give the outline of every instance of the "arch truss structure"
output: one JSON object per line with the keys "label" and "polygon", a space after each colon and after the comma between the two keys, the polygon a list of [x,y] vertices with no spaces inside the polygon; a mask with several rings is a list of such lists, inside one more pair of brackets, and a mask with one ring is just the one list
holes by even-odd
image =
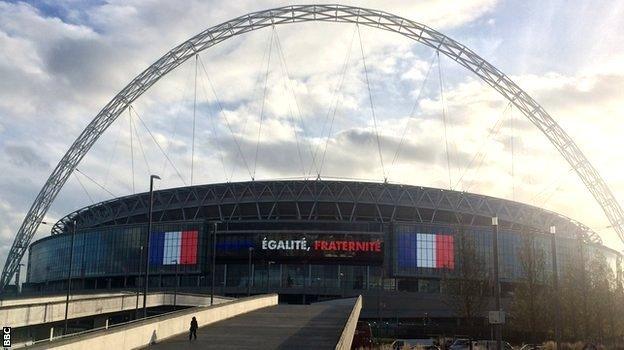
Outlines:
{"label": "arch truss structure", "polygon": [[13,277],[41,221],[60,190],[80,162],[100,136],[122,113],[132,103],[161,78],[198,53],[233,37],[255,30],[278,25],[313,21],[357,24],[397,33],[430,47],[468,69],[510,101],[545,135],[576,172],[603,210],[620,239],[624,242],[624,212],[605,182],[572,139],[538,103],[506,75],[464,45],[425,25],[387,12],[357,7],[337,5],[294,5],[250,13],[209,28],[172,49],[136,77],[103,108],[78,137],[55,168],[36,198],[17,233],[7,258],[0,281],[0,288],[4,288]]}

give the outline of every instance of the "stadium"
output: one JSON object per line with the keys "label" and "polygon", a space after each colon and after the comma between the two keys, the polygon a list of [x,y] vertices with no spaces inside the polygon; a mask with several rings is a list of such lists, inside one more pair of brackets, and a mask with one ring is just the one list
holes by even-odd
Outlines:
{"label": "stadium", "polygon": [[[559,270],[564,272],[569,261],[577,261],[581,254],[598,254],[605,257],[614,270],[618,268],[622,255],[601,245],[595,234],[585,226],[559,214],[517,202],[470,193],[395,184],[330,180],[287,180],[213,184],[154,191],[153,226],[149,244],[149,290],[210,290],[212,281],[212,251],[216,246],[215,287],[217,293],[232,296],[277,292],[283,302],[302,303],[362,294],[364,298],[363,319],[403,321],[424,319],[452,323],[453,312],[445,302],[440,289],[441,279],[462,267],[458,246],[459,233],[467,233],[490,272],[492,245],[492,216],[499,217],[500,280],[503,296],[513,290],[513,284],[523,275],[518,256],[524,237],[532,236],[545,253],[547,263],[551,260],[551,226],[556,227],[556,245]],[[72,233],[76,224],[72,269],[72,289],[139,289],[144,275],[142,246],[147,232],[149,193],[144,193],[111,200],[81,209],[66,216],[53,227],[53,235],[34,242],[29,249],[27,287],[42,292],[60,292],[66,289]]]}
{"label": "stadium", "polygon": [[[564,215],[516,201],[452,190],[440,54],[457,63],[503,97],[507,103],[502,115],[512,106],[532,123],[548,140],[586,187],[602,210],[620,241],[624,241],[624,211],[602,177],[574,141],[540,105],[501,71],[461,43],[425,25],[382,11],[339,5],[296,5],[250,13],[209,28],[170,50],[132,80],[94,117],[60,160],[38,194],[15,235],[0,280],[0,293],[19,292],[21,258],[28,256],[26,282],[21,285],[24,292],[43,295],[70,293],[97,291],[136,291],[136,310],[140,291],[186,291],[236,297],[277,292],[280,303],[299,304],[363,295],[363,306],[359,318],[377,328],[376,336],[400,336],[401,328],[411,335],[432,333],[462,334],[455,325],[477,323],[469,332],[483,337],[505,321],[488,319],[488,311],[500,316],[510,308],[517,286],[527,279],[521,252],[527,242],[542,254],[539,288],[557,287],[554,281],[565,278],[568,271],[582,264],[583,287],[587,289],[586,268],[594,258],[605,262],[615,282],[601,290],[621,290],[622,254],[603,245],[600,236],[590,228]],[[219,108],[221,130],[229,132],[249,175],[247,182],[226,182],[194,185],[195,113],[200,53],[228,39],[263,28],[272,28],[279,43],[274,27],[307,22],[351,23],[358,35],[372,121],[383,178],[381,182],[337,179],[321,176],[322,164],[316,170],[316,150],[310,154],[312,166],[301,180],[255,180],[263,116],[260,112],[256,142],[252,172],[213,86],[215,108]],[[387,180],[360,32],[360,26],[384,30],[422,44],[436,53],[449,189],[392,183]],[[127,111],[129,122],[132,194],[135,189],[133,134],[137,136],[144,160],[148,162],[132,118],[138,120],[171,167],[175,166],[138,113],[135,101],[158,81],[187,61],[195,64],[189,185],[175,168],[184,186],[164,189],[118,197],[78,169],[78,165],[109,127]],[[78,172],[115,198],[79,209],[58,220],[47,237],[31,242],[56,197],[74,172]],[[449,300],[449,281],[466,280],[465,269],[473,270],[472,280],[490,281],[491,285],[477,292],[486,304],[464,317]],[[308,140],[325,139],[325,124],[320,135],[307,135]],[[501,291],[503,307],[497,306],[494,288]],[[350,52],[348,48],[340,82],[344,78]],[[584,311],[574,321],[588,316],[586,294]],[[266,91],[270,68],[267,62],[264,83]],[[406,133],[397,142],[396,160]],[[324,143],[323,161],[333,124]],[[267,61],[274,43],[270,34]],[[297,128],[293,121],[293,133],[298,147]],[[577,339],[574,327],[567,338]],[[555,316],[553,334],[560,329]],[[364,152],[351,156],[366,158]],[[146,165],[150,177],[156,176]],[[287,68],[282,73],[290,80]]]}

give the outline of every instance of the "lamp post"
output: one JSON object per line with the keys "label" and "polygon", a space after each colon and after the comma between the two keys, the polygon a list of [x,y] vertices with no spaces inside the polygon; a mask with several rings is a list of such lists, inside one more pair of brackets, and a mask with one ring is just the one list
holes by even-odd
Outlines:
{"label": "lamp post", "polygon": [[138,308],[139,304],[140,286],[139,281],[142,274],[142,270],[143,252],[143,245],[140,246],[140,251],[139,268],[137,276],[135,280],[136,288],[136,298],[135,315],[135,319],[139,319],[139,315]]}
{"label": "lamp post", "polygon": [[15,280],[16,290],[18,294],[21,292],[20,287],[20,279],[21,267],[25,265],[23,263],[19,263],[18,266],[17,271],[16,269]]}
{"label": "lamp post", "polygon": [[178,266],[179,268],[178,260],[174,259],[171,262],[175,264],[176,266],[175,276],[174,293],[174,301],[173,305],[175,311],[176,309],[177,294],[178,278]]}
{"label": "lamp post", "polygon": [[[45,271],[46,269],[45,288],[46,286],[46,290],[49,284],[49,274],[50,266],[46,266]],[[45,289],[41,289],[42,295],[44,290]]]}
{"label": "lamp post", "polygon": [[75,219],[72,226],[71,241],[69,259],[69,263],[67,281],[67,290],[65,306],[64,327],[64,334],[67,334],[68,326],[68,306],[71,288],[71,277],[73,257],[74,244],[74,240],[76,231],[77,224]]}
{"label": "lamp post", "polygon": [[216,263],[216,250],[217,232],[217,228],[219,221],[213,221],[213,234],[212,257],[211,272],[212,278],[211,287],[210,304],[212,307],[214,300],[215,277]]}
{"label": "lamp post", "polygon": [[382,318],[381,313],[381,295],[383,291],[384,287],[384,272],[385,270],[383,264],[381,267],[379,279],[379,283],[377,297],[377,304],[378,320],[379,326],[377,327],[381,327],[381,322]]}
{"label": "lamp post", "polygon": [[252,277],[252,255],[254,248],[252,247],[248,247],[248,288],[247,295],[250,296],[251,292],[251,287],[253,278]]}
{"label": "lamp post", "polygon": [[553,271],[553,288],[555,296],[554,305],[555,310],[554,315],[555,346],[555,350],[559,349],[560,337],[561,337],[560,324],[560,304],[559,293],[558,270],[557,261],[556,238],[556,226],[550,226],[551,242],[552,265]]}
{"label": "lamp post", "polygon": [[[499,267],[498,244],[498,236],[499,230],[498,221],[498,217],[492,217],[492,222],[493,232],[492,236],[493,262],[493,277],[495,300],[495,312],[501,313],[500,287],[499,280]],[[500,324],[500,317],[496,325],[494,325],[495,329],[496,345],[496,349],[501,350],[502,348],[502,324]]]}
{"label": "lamp post", "polygon": [[149,267],[149,253],[150,251],[149,242],[152,229],[153,193],[153,187],[155,178],[159,180],[162,178],[156,175],[150,175],[149,201],[148,224],[148,228],[144,244],[146,248],[145,261],[145,270],[143,304],[143,318],[147,317],[147,306],[146,301],[148,289]]}
{"label": "lamp post", "polygon": [[[49,264],[46,264],[45,271],[46,269],[45,278],[45,287],[47,288],[40,288],[40,290],[39,290],[43,296],[45,290],[47,289],[49,282],[49,272],[50,268]],[[47,225],[52,226],[54,225],[50,222],[42,221],[41,222],[42,225]],[[19,264],[22,266],[23,266],[23,264]]]}
{"label": "lamp post", "polygon": [[269,293],[270,289],[270,266],[276,262],[273,261],[267,261],[267,294]]}

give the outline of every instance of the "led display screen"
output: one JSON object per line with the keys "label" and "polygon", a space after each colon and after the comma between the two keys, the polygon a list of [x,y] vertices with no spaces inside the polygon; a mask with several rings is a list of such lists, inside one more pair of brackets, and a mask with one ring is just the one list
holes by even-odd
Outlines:
{"label": "led display screen", "polygon": [[197,264],[198,236],[198,231],[176,231],[172,232],[153,232],[150,236],[150,248],[149,257],[150,265],[192,265]]}
{"label": "led display screen", "polygon": [[442,234],[398,232],[396,236],[397,244],[397,266],[399,269],[422,268],[445,269],[454,269],[455,265],[454,248],[454,236],[447,234]]}
{"label": "led display screen", "polygon": [[216,248],[218,257],[247,258],[249,248],[253,248],[254,257],[270,259],[298,259],[313,260],[344,259],[366,261],[383,261],[383,242],[381,233],[369,234],[299,233],[268,233],[242,234],[227,233],[218,235]]}

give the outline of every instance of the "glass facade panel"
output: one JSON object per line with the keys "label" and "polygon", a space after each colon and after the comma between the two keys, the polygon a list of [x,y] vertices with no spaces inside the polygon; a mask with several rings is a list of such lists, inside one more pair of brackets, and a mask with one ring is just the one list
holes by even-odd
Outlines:
{"label": "glass facade panel", "polygon": [[248,281],[248,265],[238,264],[228,264],[227,268],[226,285],[228,287],[247,287]]}
{"label": "glass facade panel", "polygon": [[369,266],[368,269],[368,289],[378,289],[380,286],[381,278],[383,269],[381,268],[383,267],[375,266]]}
{"label": "glass facade panel", "polygon": [[[393,272],[395,276],[414,277],[441,277],[446,273],[452,273],[455,268],[461,264],[461,257],[458,251],[461,237],[469,239],[477,254],[483,260],[485,273],[490,273],[492,268],[492,227],[462,227],[446,225],[418,224],[399,223],[394,225],[393,254]],[[552,242],[550,234],[539,234],[505,230],[500,230],[498,239],[499,261],[499,274],[501,281],[510,282],[524,277],[520,256],[527,235],[531,234],[534,249],[543,259],[544,279],[552,274]],[[572,263],[579,262],[581,258],[578,240],[558,236],[557,245],[558,269],[560,274]],[[617,270],[617,255],[604,247],[585,245],[584,250],[588,250],[588,255],[593,251],[598,251],[603,254],[615,274]],[[411,289],[405,281],[400,281],[401,285]],[[444,258],[440,259],[441,254]]]}
{"label": "glass facade panel", "polygon": [[[72,278],[88,278],[102,276],[122,276],[143,273],[145,268],[141,262],[144,258],[143,246],[146,233],[146,225],[137,225],[99,229],[79,230],[75,233],[72,266]],[[185,224],[166,224],[154,225],[155,231],[172,232],[177,231],[178,235],[170,235],[167,248],[169,261],[161,254],[161,261],[150,264],[150,274],[175,273],[177,267],[179,273],[200,272],[199,260],[203,257],[200,245],[201,239],[199,233],[201,229],[201,224],[184,223]],[[29,259],[28,282],[35,283],[66,279],[69,272],[69,260],[71,244],[71,234],[65,234],[46,238],[31,245]],[[152,239],[150,243],[150,258],[155,257],[159,252],[164,251],[164,245],[159,247],[160,241]]]}
{"label": "glass facade panel", "polygon": [[253,286],[257,288],[266,289],[267,287],[267,265],[265,264],[254,264],[253,279],[254,279],[253,284]]}
{"label": "glass facade panel", "polygon": [[516,278],[521,275],[522,271],[519,262],[519,249],[522,243],[522,237],[517,232],[505,231],[501,230],[499,233],[498,246],[499,244],[499,275],[502,280],[508,280]]}
{"label": "glass facade panel", "polygon": [[361,290],[366,288],[367,282],[367,271],[366,266],[358,266],[340,265],[340,273],[342,288],[352,290]]}
{"label": "glass facade panel", "polygon": [[440,290],[440,280],[434,279],[418,279],[418,292],[429,293],[438,293]]}
{"label": "glass facade panel", "polygon": [[312,287],[329,288],[339,288],[339,279],[338,281],[339,274],[337,265],[311,265],[311,277],[310,284]]}
{"label": "glass facade panel", "polygon": [[305,282],[307,278],[307,272],[306,265],[301,265],[289,264],[287,265],[282,265],[282,286],[286,288],[302,288],[305,286]]}
{"label": "glass facade panel", "polygon": [[[464,226],[417,223],[394,223],[373,229],[386,232],[385,236],[379,232],[346,234],[321,233],[283,232],[278,230],[271,234],[239,231],[229,232],[223,226],[218,233],[216,283],[217,288],[247,288],[249,248],[253,247],[252,256],[254,289],[307,288],[337,292],[379,288],[381,277],[385,289],[433,293],[439,289],[439,280],[447,274],[452,274],[462,263],[459,248],[462,239],[469,240],[484,264],[485,276],[491,274],[492,248],[492,229],[488,226]],[[144,259],[149,255],[150,284],[156,287],[174,286],[176,270],[184,285],[211,286],[212,236],[210,223],[198,222],[156,223],[150,238],[149,254],[143,248],[147,234],[146,225],[130,225],[81,230],[75,234],[71,276],[75,279],[85,279],[84,288],[96,285],[101,288],[107,285],[119,286],[134,285],[136,275],[144,274]],[[65,280],[68,274],[71,240],[71,233],[44,238],[31,245],[27,275],[27,282],[38,284]],[[593,259],[602,259],[617,277],[621,276],[619,269],[620,257],[617,253],[598,245],[582,244],[577,239],[565,238],[560,235],[556,238],[558,271],[561,278],[570,267],[583,262],[587,263]],[[499,234],[499,251],[500,277],[502,282],[513,282],[524,277],[520,256],[527,234],[502,228]],[[532,239],[534,247],[544,258],[545,279],[552,274],[552,237],[548,234],[533,234]],[[274,241],[274,249],[261,249],[265,237]],[[293,243],[304,238],[310,250],[300,249],[304,243]],[[382,271],[383,258],[387,260]]]}
{"label": "glass facade panel", "polygon": [[269,271],[268,278],[268,288],[272,290],[273,289],[281,287],[281,268],[282,266],[278,264],[271,264],[270,263],[268,273]]}

